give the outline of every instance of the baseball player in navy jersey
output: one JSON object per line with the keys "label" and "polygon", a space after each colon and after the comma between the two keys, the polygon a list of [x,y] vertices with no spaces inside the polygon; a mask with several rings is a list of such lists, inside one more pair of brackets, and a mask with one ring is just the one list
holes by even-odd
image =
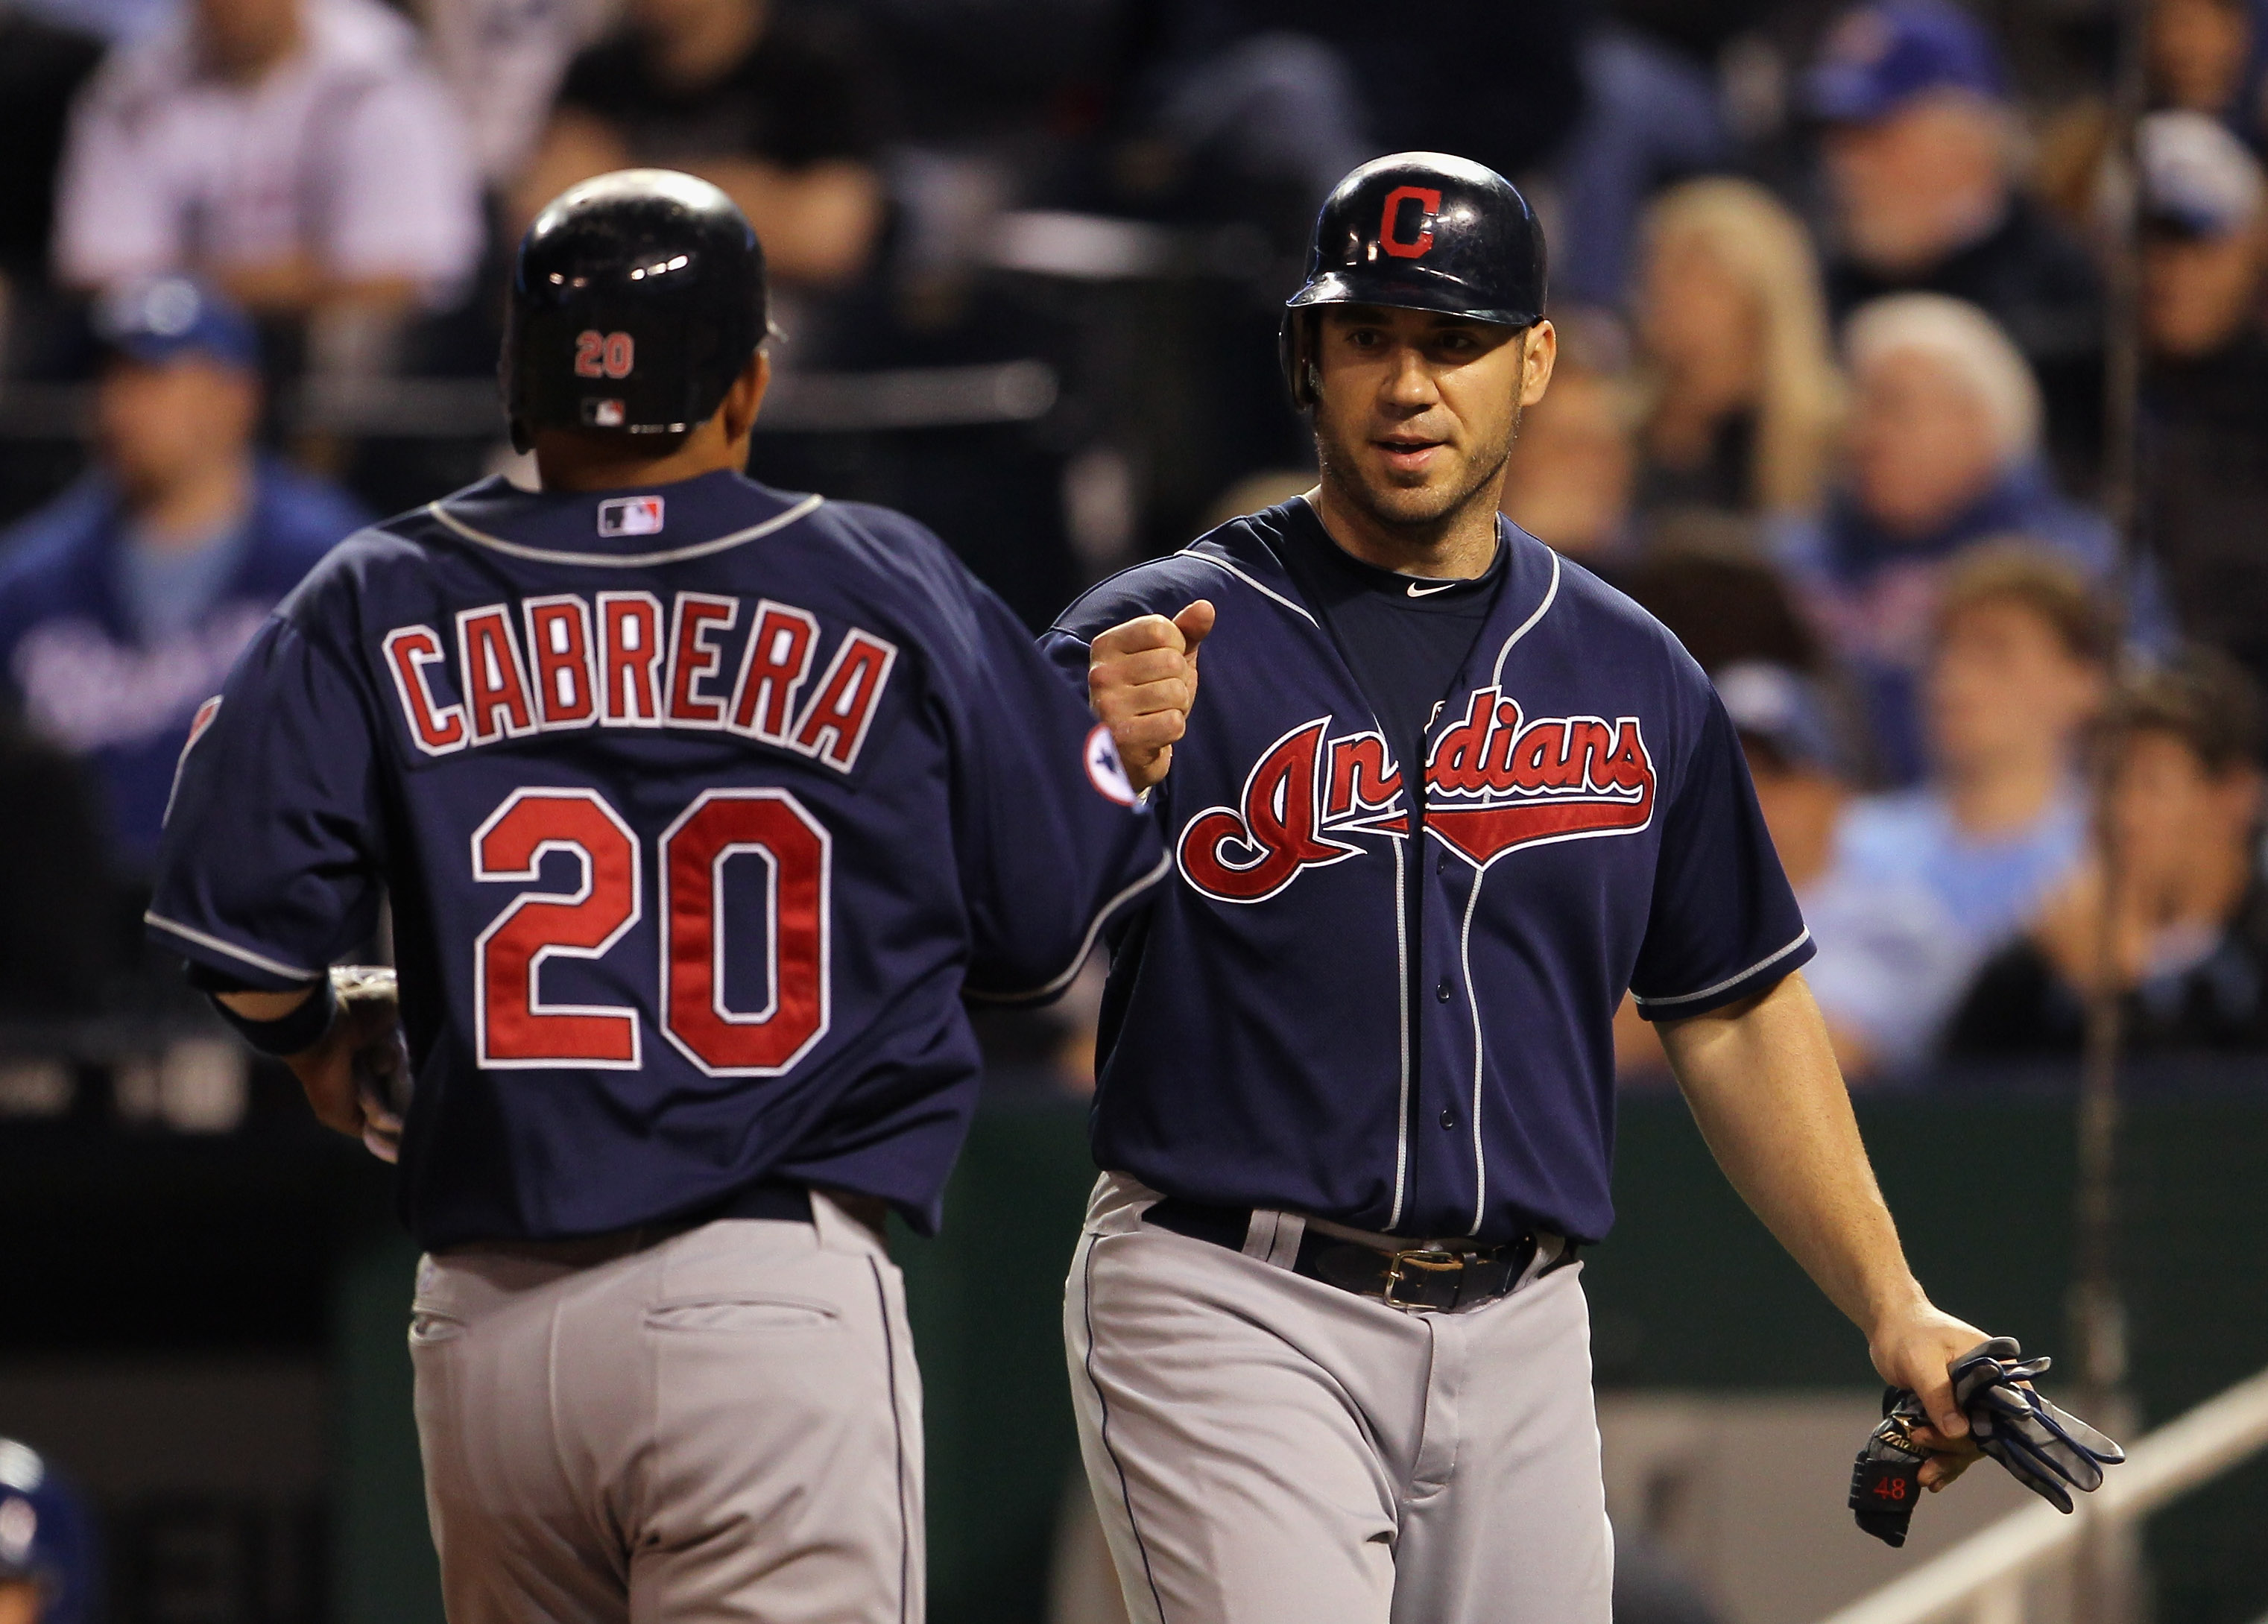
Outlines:
{"label": "baseball player in navy jersey", "polygon": [[1419,152],[1356,169],[1329,199],[1283,332],[1286,378],[1313,421],[1322,477],[1307,496],[1240,520],[1089,592],[1043,641],[1111,727],[1131,778],[1158,807],[1177,874],[1118,938],[1103,1010],[1093,1145],[1103,1170],[1067,1286],[1066,1327],[1085,1459],[1132,1618],[1159,1624],[1605,1624],[1611,1569],[1577,1250],[1609,1229],[1613,1014],[1627,991],[1659,1030],[1706,1139],[1742,1194],[1868,1340],[1878,1369],[1927,1401],[1926,1483],[1940,1487],[1974,1456],[1946,1369],[1984,1334],[1932,1307],[1904,1261],[1800,968],[1812,949],[1757,810],[1734,731],[1702,672],[1658,622],[1497,512],[1519,409],[1543,398],[1554,363],[1540,229],[1517,191],[1479,165]]}
{"label": "baseball player in navy jersey", "polygon": [[327,967],[369,935],[381,894],[390,896],[412,1100],[399,1139],[403,1216],[423,1246],[410,1336],[430,1510],[452,1624],[545,1620],[904,1624],[923,1616],[921,1415],[900,1284],[880,1232],[886,1207],[928,1231],[972,1108],[978,1063],[962,996],[1045,996],[1065,984],[1103,924],[1167,871],[1109,739],[1009,615],[926,532],[895,513],[770,491],[739,474],[768,377],[762,253],[746,221],[715,187],[669,172],[628,171],[571,189],[540,216],[518,252],[504,370],[514,436],[536,453],[541,495],[490,480],[353,537],[333,553],[261,629],[183,755],[149,928],[184,955],[256,1045],[289,1059],[325,1122],[384,1141],[393,1129],[358,1079],[385,1051],[389,1007],[351,979],[343,1016]]}

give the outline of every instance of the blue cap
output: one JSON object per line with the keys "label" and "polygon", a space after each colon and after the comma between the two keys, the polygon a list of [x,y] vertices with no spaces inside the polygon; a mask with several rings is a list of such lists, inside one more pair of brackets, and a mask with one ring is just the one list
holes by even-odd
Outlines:
{"label": "blue cap", "polygon": [[1944,0],[1882,0],[1846,11],[1827,33],[1819,56],[1804,77],[1803,100],[1811,116],[1830,122],[1867,123],[1884,118],[1920,93],[1948,89],[1966,91],[1997,101],[2006,95],[2006,78],[1993,41],[1973,16]]}
{"label": "blue cap", "polygon": [[174,276],[136,281],[114,287],[98,300],[93,316],[96,334],[107,347],[138,363],[160,366],[187,353],[199,353],[246,371],[256,370],[260,362],[257,335],[251,320],[240,309],[207,284],[191,277]]}
{"label": "blue cap", "polygon": [[2143,219],[2151,225],[2184,236],[2213,239],[2228,238],[2250,228],[2261,215],[2268,193],[2258,162],[2224,123],[2200,112],[2165,109],[2141,119],[2136,136]]}
{"label": "blue cap", "polygon": [[1810,768],[1837,776],[1848,776],[1849,764],[1843,739],[1816,684],[1784,665],[1751,659],[1727,665],[1714,674],[1714,685],[1737,733],[1765,742],[1791,768]]}

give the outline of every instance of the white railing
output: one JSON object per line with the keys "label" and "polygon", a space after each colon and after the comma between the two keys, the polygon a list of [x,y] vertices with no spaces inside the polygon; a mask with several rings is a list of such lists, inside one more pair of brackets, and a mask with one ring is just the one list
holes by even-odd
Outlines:
{"label": "white railing", "polygon": [[2025,1583],[2033,1574],[2076,1551],[2083,1540],[2133,1522],[2204,1481],[2268,1448],[2268,1370],[2261,1371],[2145,1437],[2131,1450],[2125,1464],[2110,1469],[2101,1490],[2078,1497],[2081,1511],[2067,1517],[2043,1502],[2012,1514],[1872,1594],[1833,1614],[1824,1624],[1932,1624],[1935,1620],[1960,1618],[1970,1624],[2023,1624]]}

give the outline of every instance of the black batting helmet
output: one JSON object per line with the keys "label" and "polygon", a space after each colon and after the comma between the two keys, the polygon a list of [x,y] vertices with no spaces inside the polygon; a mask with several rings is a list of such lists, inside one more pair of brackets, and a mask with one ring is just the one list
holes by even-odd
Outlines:
{"label": "black batting helmet", "polygon": [[1319,212],[1305,283],[1288,301],[1281,331],[1281,355],[1293,399],[1302,408],[1314,403],[1311,311],[1328,304],[1359,304],[1432,311],[1513,327],[1529,327],[1543,315],[1546,282],[1544,238],[1532,207],[1512,184],[1485,165],[1447,154],[1406,151],[1359,165],[1339,182]]}
{"label": "black batting helmet", "polygon": [[723,190],[692,176],[666,169],[618,171],[580,183],[551,201],[519,243],[511,289],[500,377],[515,444],[526,450],[535,428],[569,426],[647,436],[683,432],[710,417],[767,332],[765,268],[761,245],[746,218]]}

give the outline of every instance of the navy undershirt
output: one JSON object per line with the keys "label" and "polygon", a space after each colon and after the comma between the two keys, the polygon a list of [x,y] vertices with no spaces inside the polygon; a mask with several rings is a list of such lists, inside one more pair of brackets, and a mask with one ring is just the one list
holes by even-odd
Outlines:
{"label": "navy undershirt", "polygon": [[[1305,601],[1315,610],[1369,702],[1403,779],[1412,862],[1426,860],[1421,829],[1426,731],[1493,608],[1511,552],[1499,528],[1497,547],[1486,570],[1471,579],[1444,582],[1398,574],[1358,559],[1335,543],[1307,502],[1287,503],[1283,562]],[[1406,942],[1420,942],[1425,886],[1410,882],[1403,888]],[[1410,1008],[1420,996],[1421,959],[1414,951],[1408,955]],[[1410,1025],[1410,1073],[1418,1076],[1418,1022]]]}
{"label": "navy undershirt", "polygon": [[1501,537],[1486,570],[1472,579],[1445,582],[1395,573],[1356,558],[1333,541],[1308,503],[1288,504],[1284,562],[1305,600],[1316,610],[1375,713],[1414,806],[1420,801],[1426,730],[1493,607],[1510,551]]}

